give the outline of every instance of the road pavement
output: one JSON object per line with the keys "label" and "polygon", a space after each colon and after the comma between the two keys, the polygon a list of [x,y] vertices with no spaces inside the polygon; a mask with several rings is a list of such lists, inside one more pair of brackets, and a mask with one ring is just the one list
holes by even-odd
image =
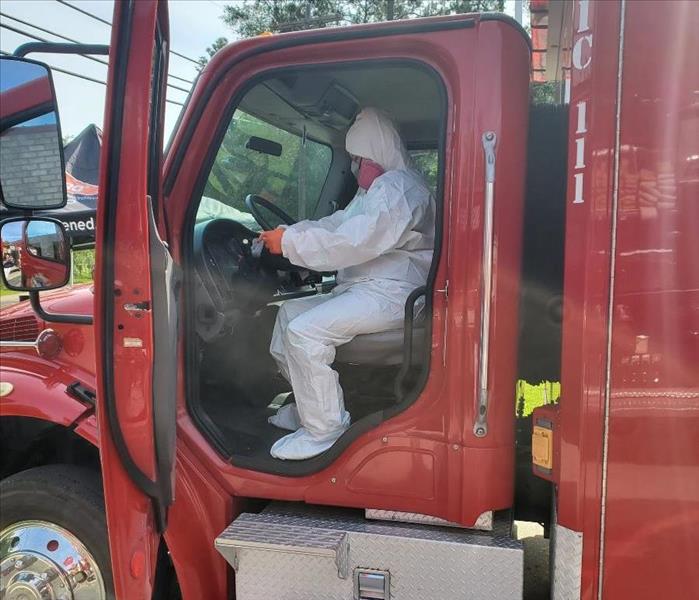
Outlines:
{"label": "road pavement", "polygon": [[524,544],[524,600],[549,600],[550,596],[549,567],[549,541],[543,537],[543,527],[537,523],[517,521],[517,538]]}

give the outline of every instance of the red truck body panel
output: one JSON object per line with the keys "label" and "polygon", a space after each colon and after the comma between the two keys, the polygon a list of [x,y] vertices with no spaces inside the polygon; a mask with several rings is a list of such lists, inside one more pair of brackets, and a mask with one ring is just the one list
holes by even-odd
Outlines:
{"label": "red truck body panel", "polygon": [[671,12],[660,1],[626,5],[619,134],[620,154],[609,387],[604,544],[603,596],[612,598],[624,595],[635,598],[699,598],[699,551],[694,534],[699,526],[699,70],[699,6],[692,2],[679,3]]}
{"label": "red truck body panel", "polygon": [[27,250],[26,245],[22,244],[22,286],[33,287],[40,285],[37,282],[48,287],[54,287],[59,286],[65,282],[66,278],[66,268],[63,263],[35,256]]}
{"label": "red truck body panel", "polygon": [[[620,3],[609,2],[589,4],[588,25],[580,14],[581,3],[571,3],[572,45],[577,43],[580,53],[571,69],[571,93],[570,100],[564,290],[564,314],[562,332],[561,394],[559,425],[560,463],[557,497],[557,520],[560,525],[583,534],[581,592],[583,597],[590,598],[595,594],[599,564],[599,542],[604,389],[608,293],[610,280],[611,214],[615,132],[617,62],[620,24]],[[583,140],[583,160],[578,162],[578,138]],[[585,115],[584,124],[578,122],[581,110]],[[595,44],[590,47],[589,34]]]}
{"label": "red truck body panel", "polygon": [[699,25],[699,4],[688,3],[638,2],[574,2],[570,17],[573,24],[564,318],[559,442],[561,459],[558,490],[558,524],[583,534],[581,598],[640,598],[696,598],[699,594],[699,554],[692,536],[699,522],[699,269],[696,229],[699,219],[699,72],[695,63],[699,45],[695,34]]}
{"label": "red truck body panel", "polygon": [[[0,94],[0,119],[9,119],[16,115],[38,109],[45,105],[51,105],[54,97],[52,87],[52,83],[48,76],[44,76],[29,81],[19,86],[13,87],[1,93]],[[29,104],[26,100],[30,100]]]}
{"label": "red truck body panel", "polygon": [[[92,390],[95,386],[95,364],[93,330],[90,326],[67,323],[47,323],[36,316],[28,300],[3,309],[0,324],[2,340],[34,341],[40,331],[49,327],[55,331],[62,341],[62,347],[58,355],[50,359],[39,356],[34,348],[21,348],[5,347],[0,350],[0,358],[2,381],[12,384],[12,392],[2,397],[0,404],[0,415],[36,418],[67,426],[86,415],[91,415],[91,407],[66,393],[66,386],[78,382]],[[83,285],[54,291],[42,296],[42,307],[50,312],[91,315],[93,296],[90,286]],[[91,443],[99,443],[93,415],[83,419],[75,431]]]}
{"label": "red truck body panel", "polygon": [[[28,301],[23,301],[2,309],[2,317],[0,321],[3,341],[18,339],[25,341],[34,341],[38,333],[49,326],[62,338],[62,349],[56,359],[65,372],[70,373],[90,387],[94,387],[95,362],[93,328],[89,326],[67,323],[47,323],[36,315]],[[93,293],[91,285],[84,284],[55,290],[41,295],[42,306],[48,313],[91,315],[93,311]],[[1,350],[3,362],[7,357],[27,357],[31,361],[36,355],[35,349],[21,349],[8,347]]]}

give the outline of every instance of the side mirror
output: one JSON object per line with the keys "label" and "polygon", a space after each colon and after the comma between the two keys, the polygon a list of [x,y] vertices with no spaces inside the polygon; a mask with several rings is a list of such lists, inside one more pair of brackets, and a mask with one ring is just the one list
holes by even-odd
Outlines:
{"label": "side mirror", "polygon": [[0,60],[0,198],[8,207],[25,210],[62,208],[67,201],[64,162],[61,133],[54,87],[50,69],[45,64],[22,58],[2,56]]}
{"label": "side mirror", "polygon": [[62,223],[54,219],[30,217],[4,220],[0,226],[0,243],[2,250],[2,278],[7,288],[18,291],[37,291],[55,289],[63,286],[68,282],[70,270],[70,248]]}

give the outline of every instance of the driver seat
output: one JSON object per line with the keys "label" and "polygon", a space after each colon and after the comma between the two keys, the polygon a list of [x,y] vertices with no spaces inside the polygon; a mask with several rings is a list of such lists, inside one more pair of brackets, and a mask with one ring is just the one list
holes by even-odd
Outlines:
{"label": "driver seat", "polygon": [[[393,366],[402,364],[403,360],[404,338],[404,331],[402,328],[382,332],[358,335],[351,341],[337,348],[336,353],[336,361],[345,364],[369,364],[377,366]],[[424,347],[425,337],[424,321],[420,326],[416,321],[413,331],[413,341],[414,347],[420,348]]]}
{"label": "driver seat", "polygon": [[[404,356],[405,326],[398,329],[358,335],[349,342],[337,347],[335,360],[340,363],[379,366],[394,366],[403,364]],[[412,344],[413,354],[418,353],[425,347],[426,329],[426,320],[424,306],[421,306],[412,324]],[[424,292],[424,288],[420,288],[413,293],[406,303],[406,317],[413,309],[416,298]]]}

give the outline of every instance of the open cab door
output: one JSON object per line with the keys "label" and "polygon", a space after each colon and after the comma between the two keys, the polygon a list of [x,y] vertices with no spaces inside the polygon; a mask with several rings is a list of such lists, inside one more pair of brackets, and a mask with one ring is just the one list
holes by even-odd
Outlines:
{"label": "open cab door", "polygon": [[167,510],[173,499],[175,441],[176,313],[174,301],[175,277],[167,245],[160,239],[153,216],[161,199],[162,136],[169,36],[166,2],[132,0],[115,3],[110,55],[98,216],[95,297],[95,330],[99,404],[97,411],[105,499],[116,596],[133,600],[152,598],[161,535],[167,525]]}

